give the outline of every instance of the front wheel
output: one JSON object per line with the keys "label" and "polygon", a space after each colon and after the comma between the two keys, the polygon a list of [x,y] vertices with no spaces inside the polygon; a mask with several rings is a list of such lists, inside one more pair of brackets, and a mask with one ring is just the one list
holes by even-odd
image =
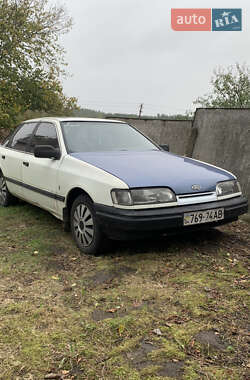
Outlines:
{"label": "front wheel", "polygon": [[78,247],[83,253],[90,254],[96,254],[100,253],[101,249],[103,248],[104,238],[103,234],[98,224],[93,204],[89,197],[84,195],[79,195],[75,200],[72,206],[71,211],[70,221],[71,227],[71,231],[74,239]]}
{"label": "front wheel", "polygon": [[7,187],[6,180],[1,171],[0,174],[0,206],[4,207],[8,207],[11,203],[12,204],[15,198],[12,196]]}

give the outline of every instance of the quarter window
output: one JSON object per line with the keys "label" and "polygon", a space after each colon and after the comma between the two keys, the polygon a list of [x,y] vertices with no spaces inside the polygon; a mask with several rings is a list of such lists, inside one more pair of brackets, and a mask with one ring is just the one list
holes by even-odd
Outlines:
{"label": "quarter window", "polygon": [[37,145],[48,145],[52,146],[57,149],[59,148],[58,138],[57,137],[56,128],[53,124],[49,123],[40,123],[32,139],[30,149],[31,152],[34,152],[34,147]]}
{"label": "quarter window", "polygon": [[26,150],[27,152],[27,147],[29,144],[30,139],[33,132],[35,128],[36,124],[37,123],[26,123],[20,127],[19,128],[15,134],[10,144],[10,147],[17,150],[25,152]]}

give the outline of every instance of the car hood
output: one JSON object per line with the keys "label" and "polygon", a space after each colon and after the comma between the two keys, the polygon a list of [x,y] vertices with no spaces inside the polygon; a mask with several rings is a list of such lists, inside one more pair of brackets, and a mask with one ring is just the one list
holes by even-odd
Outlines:
{"label": "car hood", "polygon": [[[236,178],[232,174],[219,168],[210,165],[205,163],[188,158],[178,156],[168,152],[160,151],[133,152],[124,151],[119,152],[96,152],[72,153],[71,156],[75,158],[95,166],[117,177],[127,184],[130,188],[145,187],[169,187],[177,194],[185,194],[190,193],[214,191],[217,182]],[[191,190],[194,184],[200,186],[200,190]]]}

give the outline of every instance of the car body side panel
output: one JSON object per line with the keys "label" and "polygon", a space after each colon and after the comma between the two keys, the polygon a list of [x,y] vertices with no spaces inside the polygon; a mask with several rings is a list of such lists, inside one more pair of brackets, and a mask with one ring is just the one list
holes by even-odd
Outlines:
{"label": "car body side panel", "polygon": [[65,202],[57,201],[59,215],[62,215],[68,195],[73,188],[82,188],[91,198],[96,203],[100,203],[109,206],[113,206],[110,192],[114,188],[128,189],[127,184],[114,176],[102,170],[68,155],[63,158],[62,164],[58,170],[58,195],[65,197]]}

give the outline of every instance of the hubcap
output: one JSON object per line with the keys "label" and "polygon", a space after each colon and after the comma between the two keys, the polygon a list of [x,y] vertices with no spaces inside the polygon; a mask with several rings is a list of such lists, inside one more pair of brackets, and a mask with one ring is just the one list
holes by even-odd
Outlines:
{"label": "hubcap", "polygon": [[7,189],[6,182],[4,178],[4,177],[1,176],[0,179],[0,200],[2,203],[5,202],[7,195]]}
{"label": "hubcap", "polygon": [[76,238],[80,244],[86,247],[90,245],[92,243],[94,236],[94,224],[92,215],[89,209],[86,205],[82,204],[79,204],[76,208],[74,213],[73,220],[73,225],[75,233]]}

